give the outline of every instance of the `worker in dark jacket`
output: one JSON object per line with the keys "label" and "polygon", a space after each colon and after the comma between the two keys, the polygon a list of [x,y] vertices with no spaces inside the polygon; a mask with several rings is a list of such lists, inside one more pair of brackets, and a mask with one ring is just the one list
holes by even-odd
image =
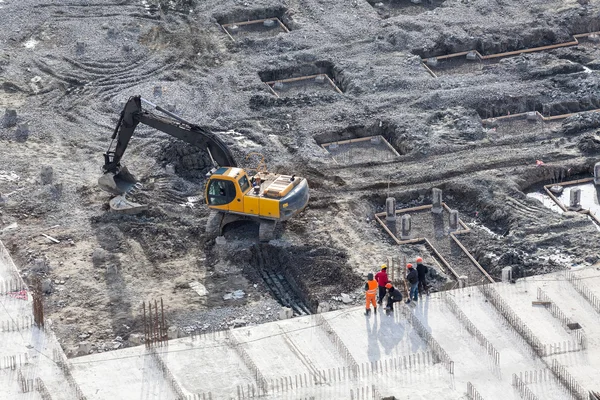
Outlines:
{"label": "worker in dark jacket", "polygon": [[413,300],[418,301],[418,275],[417,271],[413,267],[413,265],[409,263],[407,266],[407,280],[410,285],[409,297],[406,302],[408,304]]}
{"label": "worker in dark jacket", "polygon": [[381,305],[384,297],[385,297],[386,293],[386,284],[390,282],[389,281],[387,273],[387,264],[383,264],[379,273],[375,274],[375,280],[377,281],[378,285],[378,304]]}
{"label": "worker in dark jacket", "polygon": [[373,305],[375,313],[377,310],[377,306],[376,302],[377,290],[378,285],[374,278],[372,273],[368,273],[368,280],[366,283],[364,288],[366,297],[366,310],[365,315],[370,315],[371,309],[371,305]]}
{"label": "worker in dark jacket", "polygon": [[417,257],[416,261],[417,265],[416,269],[418,274],[419,288],[418,287],[419,293],[424,293],[429,296],[429,287],[427,284],[426,279],[426,275],[428,271],[428,267],[427,266],[423,264],[423,260],[422,257]]}
{"label": "worker in dark jacket", "polygon": [[387,296],[388,294],[386,305],[386,311],[392,311],[393,309],[393,303],[398,302],[402,300],[402,293],[397,289],[390,283],[387,283],[385,287],[387,291]]}

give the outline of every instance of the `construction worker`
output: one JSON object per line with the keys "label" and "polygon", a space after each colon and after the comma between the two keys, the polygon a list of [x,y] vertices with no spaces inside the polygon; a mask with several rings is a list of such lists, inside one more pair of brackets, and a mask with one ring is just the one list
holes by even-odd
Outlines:
{"label": "construction worker", "polygon": [[372,273],[368,273],[368,280],[365,285],[366,299],[366,310],[365,315],[370,315],[371,310],[370,306],[373,305],[375,312],[377,311],[376,297],[377,295],[377,288],[378,286],[377,281],[375,281]]}
{"label": "construction worker", "polygon": [[375,275],[375,280],[377,281],[378,285],[378,304],[381,305],[386,294],[386,284],[390,282],[389,281],[387,273],[387,266],[388,265],[385,264],[381,265],[381,271],[376,274]]}
{"label": "construction worker", "polygon": [[423,260],[422,257],[417,257],[416,261],[417,265],[416,269],[418,274],[419,288],[419,293],[424,293],[429,296],[429,288],[426,281],[426,275],[428,271],[428,267],[427,266],[423,264]]}
{"label": "construction worker", "polygon": [[385,287],[387,291],[387,296],[388,294],[386,305],[386,311],[392,311],[393,309],[393,303],[398,302],[402,300],[402,293],[397,289],[390,283],[387,283]]}
{"label": "construction worker", "polygon": [[410,262],[407,266],[407,280],[410,285],[409,297],[406,302],[408,304],[413,300],[418,301],[418,283],[419,285],[418,277],[418,273],[413,267],[413,266]]}

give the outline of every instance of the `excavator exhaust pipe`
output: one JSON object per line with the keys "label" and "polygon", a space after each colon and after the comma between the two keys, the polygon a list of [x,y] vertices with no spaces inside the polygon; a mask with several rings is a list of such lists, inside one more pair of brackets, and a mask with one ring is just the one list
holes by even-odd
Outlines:
{"label": "excavator exhaust pipe", "polygon": [[116,195],[123,195],[128,192],[136,185],[137,181],[133,175],[123,165],[117,173],[109,172],[105,172],[98,180],[98,184],[101,189],[109,193]]}

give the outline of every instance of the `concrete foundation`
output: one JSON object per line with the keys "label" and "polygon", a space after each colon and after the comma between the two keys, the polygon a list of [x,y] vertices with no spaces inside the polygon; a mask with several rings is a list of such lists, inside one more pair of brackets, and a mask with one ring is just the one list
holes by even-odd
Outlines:
{"label": "concrete foundation", "polygon": [[600,185],[600,162],[594,165],[594,184],[596,185]]}
{"label": "concrete foundation", "polygon": [[581,189],[577,188],[572,188],[570,191],[570,200],[568,209],[572,211],[578,211],[582,209],[581,202]]}
{"label": "concrete foundation", "polygon": [[400,236],[402,240],[407,240],[411,238],[411,230],[412,226],[411,216],[406,214],[401,217],[401,232]]}
{"label": "concrete foundation", "polygon": [[459,214],[457,210],[451,210],[449,216],[449,232],[453,232],[459,229]]}

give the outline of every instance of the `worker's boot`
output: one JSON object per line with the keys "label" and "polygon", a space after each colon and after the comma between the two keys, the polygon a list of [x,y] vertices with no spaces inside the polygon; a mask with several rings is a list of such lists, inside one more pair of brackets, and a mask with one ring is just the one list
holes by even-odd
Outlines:
{"label": "worker's boot", "polygon": [[371,309],[369,308],[370,309],[366,309],[365,314],[367,316],[369,316],[371,312]]}

